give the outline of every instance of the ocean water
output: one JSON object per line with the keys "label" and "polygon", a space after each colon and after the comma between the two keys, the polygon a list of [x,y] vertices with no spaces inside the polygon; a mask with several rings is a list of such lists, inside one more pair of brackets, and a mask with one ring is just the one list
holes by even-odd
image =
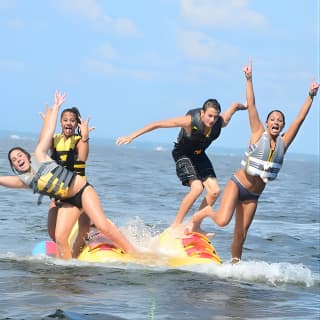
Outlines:
{"label": "ocean water", "polygon": [[[0,188],[0,319],[157,319],[161,320],[168,319],[320,319],[320,270],[319,157],[290,155],[290,150],[278,179],[268,185],[261,198],[256,215],[245,244],[242,262],[236,265],[229,264],[233,225],[233,221],[226,228],[218,228],[210,221],[205,221],[202,228],[216,233],[213,243],[224,263],[220,266],[212,264],[174,268],[166,268],[162,266],[145,266],[129,264],[101,264],[80,262],[76,260],[66,262],[51,258],[31,256],[31,252],[36,243],[47,239],[46,220],[49,201],[45,200],[41,206],[36,205],[37,196],[30,191]],[[170,147],[137,144],[117,147],[112,144],[92,145],[87,168],[87,176],[98,192],[107,215],[136,243],[142,243],[151,235],[156,235],[168,227],[175,215],[180,202],[187,189],[181,185],[176,176]],[[215,151],[213,145],[209,150],[209,155],[214,164],[222,189],[232,173],[238,166],[242,154]],[[34,140],[0,138],[0,175],[11,174],[7,158],[7,150],[16,144],[32,148]],[[200,205],[199,201],[190,214]]]}

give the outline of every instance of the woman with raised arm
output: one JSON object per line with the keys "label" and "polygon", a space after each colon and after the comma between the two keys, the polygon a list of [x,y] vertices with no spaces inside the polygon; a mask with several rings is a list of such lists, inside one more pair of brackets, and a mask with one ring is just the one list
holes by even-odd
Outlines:
{"label": "woman with raised arm", "polygon": [[[51,150],[51,158],[61,165],[72,171],[74,171],[81,176],[86,177],[85,173],[86,163],[89,151],[89,132],[95,129],[93,127],[89,129],[89,119],[83,120],[77,107],[69,107],[61,111],[60,122],[61,132],[53,135]],[[78,220],[78,232],[72,247],[72,255],[74,258],[78,256],[84,244],[85,239],[90,227],[90,220],[86,214],[82,212]],[[50,202],[50,205],[48,213],[48,234],[55,242],[55,235],[57,215],[59,206],[59,202],[52,198]]]}
{"label": "woman with raised arm", "polygon": [[207,99],[201,108],[189,110],[185,116],[160,121],[149,124],[127,136],[118,138],[115,144],[128,144],[138,137],[148,132],[161,128],[167,128],[180,127],[181,129],[176,142],[172,151],[172,155],[176,165],[176,173],[182,184],[190,188],[189,192],[185,196],[182,201],[176,216],[171,225],[172,227],[176,227],[181,224],[184,218],[193,205],[200,196],[204,188],[207,192],[200,206],[199,210],[208,205],[212,206],[220,194],[220,189],[213,166],[205,151],[211,144],[215,140],[219,137],[222,128],[226,127],[236,111],[246,109],[245,105],[235,102],[221,115],[221,107],[219,103],[216,99]]}
{"label": "woman with raised arm", "polygon": [[57,247],[57,257],[64,259],[68,259],[72,258],[71,250],[68,241],[73,225],[78,219],[82,209],[84,210],[95,226],[117,246],[126,252],[133,252],[134,248],[119,230],[105,215],[98,196],[95,190],[84,178],[77,174],[56,163],[53,159],[48,156],[48,152],[52,145],[52,140],[60,107],[65,100],[65,94],[56,91],[54,98],[54,104],[51,108],[47,108],[43,120],[43,124],[40,135],[39,141],[32,155],[20,147],[14,147],[8,153],[8,158],[15,176],[4,176],[0,177],[0,185],[11,188],[32,188],[34,192],[50,196],[60,201],[60,206],[58,210],[55,235]]}
{"label": "woman with raised arm", "polygon": [[251,137],[249,143],[249,147],[241,163],[241,168],[235,172],[226,185],[222,197],[220,207],[216,212],[209,205],[193,215],[190,225],[186,230],[198,230],[202,221],[205,217],[210,217],[217,225],[222,227],[227,225],[231,221],[234,211],[236,211],[234,235],[232,245],[232,262],[235,263],[241,260],[243,247],[247,234],[249,228],[253,220],[257,208],[258,200],[268,181],[276,179],[283,162],[284,156],[299,130],[307,115],[311,107],[313,100],[317,93],[320,84],[312,81],[308,95],[296,118],[287,129],[285,133],[280,134],[285,125],[285,118],[283,113],[278,110],[272,110],[268,115],[265,124],[265,128],[259,117],[255,102],[252,79],[252,66],[251,63],[243,68],[246,79],[246,93],[248,112],[251,131]]}

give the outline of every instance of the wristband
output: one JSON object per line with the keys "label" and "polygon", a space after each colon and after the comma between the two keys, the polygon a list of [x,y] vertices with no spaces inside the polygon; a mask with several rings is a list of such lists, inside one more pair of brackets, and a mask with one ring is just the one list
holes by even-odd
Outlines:
{"label": "wristband", "polygon": [[81,141],[85,143],[89,141],[89,137],[85,140],[81,139]]}
{"label": "wristband", "polygon": [[309,96],[312,98],[316,96],[316,93],[314,92],[309,91]]}

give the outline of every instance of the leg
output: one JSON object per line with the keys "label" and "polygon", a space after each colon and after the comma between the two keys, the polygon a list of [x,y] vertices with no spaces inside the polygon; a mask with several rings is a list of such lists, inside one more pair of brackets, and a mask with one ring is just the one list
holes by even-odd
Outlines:
{"label": "leg", "polygon": [[[203,183],[203,184],[206,189],[207,193],[201,204],[199,208],[199,211],[207,207],[207,211],[206,209],[205,212],[209,212],[210,211],[213,204],[214,204],[218,197],[220,193],[220,188],[218,182],[216,178],[211,178],[211,177],[206,179]],[[205,234],[209,238],[214,236],[216,234],[212,233],[207,233],[201,229],[200,224],[196,224],[198,225],[194,225],[191,229],[193,231]],[[185,233],[191,231],[188,227],[186,228],[185,229]]]}
{"label": "leg", "polygon": [[208,177],[203,183],[207,193],[200,206],[199,209],[200,210],[207,206],[207,205],[212,206],[215,202],[219,196],[220,192],[220,188],[218,182],[216,178]]}
{"label": "leg", "polygon": [[247,234],[249,228],[253,220],[256,211],[257,205],[257,201],[248,200],[237,205],[235,222],[234,235],[232,245],[232,259],[237,260],[241,259],[242,255],[243,244],[244,244]]}
{"label": "leg", "polygon": [[96,227],[98,229],[117,246],[126,252],[133,252],[134,250],[133,246],[129,242],[120,231],[110,220],[106,218],[98,196],[96,192],[92,186],[87,186],[83,192],[82,197],[83,208],[86,213]]}
{"label": "leg", "polygon": [[78,233],[73,245],[72,252],[72,254],[73,258],[77,258],[80,253],[84,244],[84,240],[86,236],[89,231],[90,225],[90,220],[88,216],[83,212],[80,216],[78,222],[79,227],[78,229]]}
{"label": "leg", "polygon": [[192,219],[192,223],[191,230],[199,230],[201,223],[204,218],[209,217],[220,227],[226,226],[230,221],[232,217],[233,213],[238,202],[238,188],[233,181],[229,180],[225,188],[223,193],[219,210],[215,212],[211,206],[207,206],[193,215]]}
{"label": "leg", "polygon": [[55,233],[57,217],[57,213],[58,209],[54,200],[50,200],[50,205],[48,213],[48,219],[47,223],[48,233],[50,237],[54,242],[55,240]]}
{"label": "leg", "polygon": [[58,253],[57,251],[57,257],[63,259],[72,259],[71,247],[70,249],[69,238],[70,234],[74,225],[78,219],[80,214],[80,210],[76,207],[66,203],[63,203],[61,207],[58,210],[57,220],[56,227],[55,236]]}
{"label": "leg", "polygon": [[201,194],[203,190],[203,186],[201,181],[199,180],[193,180],[189,182],[190,187],[190,191],[188,193],[183,199],[181,203],[177,214],[171,226],[171,227],[175,227],[179,225],[183,220],[188,211],[189,211],[194,203],[198,198]]}

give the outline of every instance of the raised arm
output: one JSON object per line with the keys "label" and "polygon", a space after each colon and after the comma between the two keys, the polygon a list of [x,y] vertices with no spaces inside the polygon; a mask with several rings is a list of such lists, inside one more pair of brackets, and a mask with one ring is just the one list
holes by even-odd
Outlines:
{"label": "raised arm", "polygon": [[222,127],[223,127],[227,126],[235,112],[239,110],[246,110],[247,108],[248,107],[243,104],[238,102],[233,102],[230,106],[221,116],[223,120],[223,124]]}
{"label": "raised arm", "polygon": [[54,105],[50,108],[46,107],[46,111],[43,117],[43,123],[39,138],[39,141],[35,150],[35,155],[39,161],[45,161],[49,159],[48,152],[51,148],[52,144],[52,137],[55,131],[57,118],[59,112],[60,106],[64,103],[66,95],[59,92],[55,92],[54,99]]}
{"label": "raised arm", "polygon": [[77,145],[78,156],[78,160],[83,161],[87,161],[88,156],[89,152],[89,132],[93,131],[96,128],[92,127],[89,127],[89,123],[90,117],[85,120],[83,120],[80,116],[80,121],[79,126],[81,133],[81,138]]}
{"label": "raised arm", "polygon": [[282,138],[287,149],[294,139],[299,130],[307,115],[312,105],[313,100],[317,93],[320,83],[315,82],[311,82],[309,93],[297,116],[295,119],[284,134]]}
{"label": "raised arm", "polygon": [[251,136],[250,143],[254,143],[255,142],[259,139],[262,134],[264,130],[263,124],[259,118],[258,112],[256,108],[254,92],[253,88],[252,75],[252,64],[251,62],[243,68],[244,73],[246,78],[246,97],[249,119],[249,120],[251,131]]}
{"label": "raised arm", "polygon": [[179,117],[161,121],[151,123],[138,130],[127,136],[125,136],[117,138],[116,143],[118,145],[123,144],[127,144],[131,143],[134,139],[146,133],[154,130],[160,128],[166,128],[181,127],[187,129],[191,126],[191,117],[192,116],[188,115],[187,116]]}

